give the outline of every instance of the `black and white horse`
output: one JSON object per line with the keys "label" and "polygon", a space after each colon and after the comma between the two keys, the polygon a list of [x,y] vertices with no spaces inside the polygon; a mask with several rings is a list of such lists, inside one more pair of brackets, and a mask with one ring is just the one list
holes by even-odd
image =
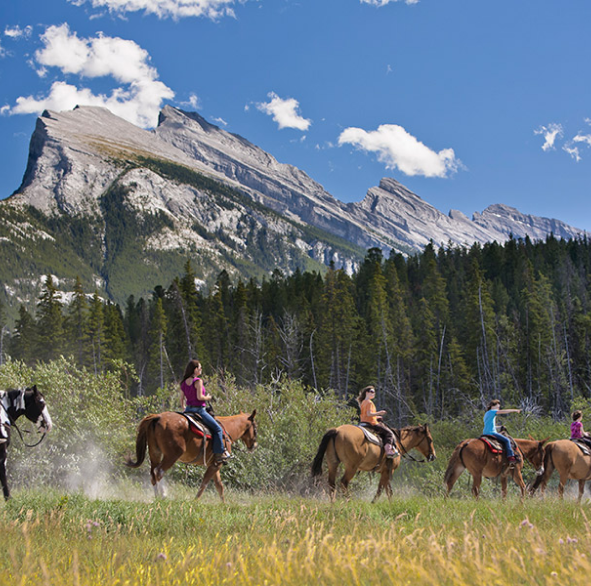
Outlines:
{"label": "black and white horse", "polygon": [[10,430],[18,418],[23,415],[35,424],[39,432],[44,434],[50,431],[52,427],[52,421],[42,394],[37,389],[36,384],[32,387],[22,390],[16,390],[0,391],[0,425],[3,429],[0,433],[0,479],[5,499],[10,497],[6,476],[6,464],[7,448],[10,442]]}

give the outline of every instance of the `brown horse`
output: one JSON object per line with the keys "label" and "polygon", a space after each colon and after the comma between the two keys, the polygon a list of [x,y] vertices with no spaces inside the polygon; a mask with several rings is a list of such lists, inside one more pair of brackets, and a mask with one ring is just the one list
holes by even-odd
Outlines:
{"label": "brown horse", "polygon": [[564,440],[558,440],[548,443],[546,447],[543,469],[543,473],[537,477],[530,490],[530,494],[533,494],[537,488],[541,486],[541,492],[543,493],[550,478],[555,469],[558,471],[559,475],[558,495],[563,499],[565,486],[568,479],[578,480],[579,484],[579,488],[578,501],[580,502],[584,492],[585,482],[591,478],[591,456],[585,455],[577,445],[572,440]]}
{"label": "brown horse", "polygon": [[[136,442],[136,462],[128,458],[126,465],[133,468],[139,467],[144,461],[147,447],[151,466],[151,480],[156,496],[162,496],[163,492],[159,483],[166,471],[178,461],[207,467],[197,495],[197,499],[201,497],[207,485],[212,478],[222,501],[224,502],[224,488],[221,481],[220,470],[221,465],[214,463],[211,441],[204,443],[204,439],[191,431],[186,417],[181,414],[173,412],[166,412],[147,416],[139,423]],[[240,439],[244,442],[249,452],[257,447],[257,432],[255,420],[256,409],[249,415],[244,413],[227,417],[218,417],[217,419],[230,441],[227,448],[231,453],[231,444]]]}
{"label": "brown horse", "polygon": [[[322,439],[319,448],[312,465],[312,475],[316,477],[322,474],[322,463],[325,453],[328,466],[328,474],[329,492],[331,501],[335,501],[336,491],[336,476],[340,461],[345,465],[345,471],[341,481],[342,490],[347,493],[349,483],[358,470],[365,471],[376,471],[380,473],[380,479],[377,492],[372,502],[376,502],[384,488],[389,499],[392,495],[390,481],[394,471],[401,463],[401,454],[392,459],[385,459],[382,447],[369,442],[361,429],[357,426],[348,424],[328,430]],[[417,448],[428,461],[434,460],[436,456],[432,437],[428,425],[410,426],[397,430],[393,430],[397,438],[403,456],[413,448]]]}
{"label": "brown horse", "polygon": [[476,438],[463,440],[455,449],[450,459],[444,478],[448,495],[460,475],[467,469],[473,478],[472,492],[475,497],[479,496],[482,477],[495,478],[500,476],[502,495],[505,499],[507,492],[507,480],[510,475],[520,488],[522,499],[525,495],[526,488],[522,475],[523,459],[528,460],[541,475],[544,456],[544,445],[548,438],[541,441],[530,439],[522,439],[514,438],[519,450],[523,457],[513,468],[508,467],[505,456],[500,454],[493,454],[483,442]]}

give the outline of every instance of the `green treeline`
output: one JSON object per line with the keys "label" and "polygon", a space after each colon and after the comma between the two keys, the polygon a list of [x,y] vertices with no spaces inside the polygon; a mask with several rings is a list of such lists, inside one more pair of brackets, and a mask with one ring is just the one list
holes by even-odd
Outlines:
{"label": "green treeline", "polygon": [[[402,426],[420,412],[437,419],[460,414],[498,396],[507,403],[562,416],[577,397],[591,397],[591,245],[587,239],[564,241],[550,236],[544,242],[516,239],[465,248],[427,246],[421,254],[407,258],[395,253],[385,259],[379,249],[370,249],[354,276],[332,267],[325,273],[297,271],[287,277],[278,270],[264,280],[232,283],[226,271],[220,273],[214,288],[208,294],[197,289],[193,265],[187,260],[184,273],[166,287],[157,286],[149,299],[129,297],[123,308],[83,290],[79,281],[66,305],[49,275],[33,316],[21,306],[15,326],[9,333],[4,326],[0,353],[30,364],[66,355],[93,372],[104,372],[122,360],[133,363],[139,376],[138,396],[148,394],[179,378],[188,359],[197,357],[210,374],[232,373],[238,384],[249,387],[287,377],[318,389],[333,389],[345,402],[367,384],[377,385],[380,403],[394,415],[389,423]],[[0,307],[0,327],[4,324]]]}

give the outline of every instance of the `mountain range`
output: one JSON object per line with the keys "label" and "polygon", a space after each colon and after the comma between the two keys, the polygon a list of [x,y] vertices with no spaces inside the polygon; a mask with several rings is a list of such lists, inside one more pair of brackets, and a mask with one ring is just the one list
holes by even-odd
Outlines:
{"label": "mountain range", "polygon": [[46,111],[38,118],[30,143],[28,162],[20,189],[0,203],[0,299],[14,312],[18,304],[32,305],[39,294],[43,275],[52,273],[63,291],[71,290],[77,276],[90,294],[94,290],[120,304],[130,296],[147,296],[157,284],[167,286],[190,258],[195,274],[204,285],[211,285],[223,268],[234,278],[264,278],[277,268],[286,271],[320,269],[331,263],[352,272],[371,246],[413,255],[428,243],[462,245],[492,241],[505,242],[510,236],[542,239],[551,233],[565,239],[585,236],[585,232],[560,221],[528,215],[501,203],[492,205],[470,218],[455,209],[445,215],[392,178],[384,178],[359,202],[343,203],[297,167],[282,163],[241,136],[227,132],[194,113],[167,106],[161,111],[157,128],[145,131],[99,107],[80,107],[61,113]]}

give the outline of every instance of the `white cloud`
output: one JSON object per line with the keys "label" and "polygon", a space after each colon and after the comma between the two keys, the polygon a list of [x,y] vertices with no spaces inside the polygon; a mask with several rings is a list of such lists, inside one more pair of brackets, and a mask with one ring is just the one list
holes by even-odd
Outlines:
{"label": "white cloud", "polygon": [[224,125],[222,126],[226,126],[228,125],[227,121],[220,117],[216,117],[218,118],[213,118],[213,120],[219,124]]}
{"label": "white cloud", "polygon": [[403,127],[396,125],[380,125],[377,130],[368,132],[359,128],[349,127],[340,134],[338,141],[340,146],[350,144],[364,151],[377,153],[378,160],[386,165],[388,169],[398,169],[408,176],[421,175],[428,177],[446,177],[449,172],[453,173],[461,166],[461,162],[456,157],[454,151],[450,148],[435,152],[426,146],[406,131]]}
{"label": "white cloud", "polygon": [[563,136],[563,128],[561,124],[552,123],[547,126],[541,126],[536,130],[534,130],[534,134],[544,136],[545,141],[542,147],[543,150],[546,151],[553,149],[555,144],[556,139]]}
{"label": "white cloud", "polygon": [[[397,2],[400,0],[360,0],[361,3],[364,4],[363,3],[372,5],[380,7],[385,6],[390,3]],[[406,4],[411,5],[416,4],[420,1],[418,0],[404,0]]]}
{"label": "white cloud", "polygon": [[566,152],[577,162],[581,161],[580,153],[578,147],[569,146],[573,143],[568,143],[570,144],[566,144],[562,147],[565,152]]}
{"label": "white cloud", "polygon": [[129,121],[143,127],[155,126],[163,99],[172,99],[174,92],[158,79],[157,71],[149,65],[149,54],[133,41],[99,35],[93,38],[83,39],[70,32],[68,25],[50,26],[41,37],[44,47],[35,53],[36,63],[42,66],[38,72],[41,77],[48,67],[57,67],[65,74],[72,74],[88,78],[111,77],[124,87],[115,87],[109,96],[103,94],[95,95],[90,89],[77,87],[62,81],[54,82],[48,95],[44,97],[22,96],[16,100],[16,105],[8,111],[12,114],[38,113],[45,109],[60,110],[70,109],[77,105],[103,106]]}
{"label": "white cloud", "polygon": [[293,98],[283,99],[273,92],[269,92],[268,96],[272,101],[265,103],[259,103],[256,105],[259,110],[271,116],[278,125],[279,129],[286,128],[293,128],[305,131],[311,126],[311,120],[304,118],[297,113],[299,106],[299,102]]}
{"label": "white cloud", "polygon": [[143,11],[148,14],[153,14],[160,18],[169,18],[177,19],[187,17],[206,17],[214,20],[224,16],[235,16],[232,6],[238,2],[242,3],[247,0],[68,0],[73,4],[80,6],[88,2],[95,8],[105,8],[113,13],[121,13]]}
{"label": "white cloud", "polygon": [[3,48],[1,44],[0,45],[0,58],[4,57],[7,54],[5,49]]}
{"label": "white cloud", "polygon": [[23,29],[19,28],[21,27],[17,25],[13,27],[6,26],[4,31],[4,35],[13,39],[28,38],[31,36],[32,30],[32,26],[28,25]]}
{"label": "white cloud", "polygon": [[591,135],[584,135],[579,133],[574,138],[573,136],[573,141],[577,143],[585,143],[589,146],[591,146]]}

